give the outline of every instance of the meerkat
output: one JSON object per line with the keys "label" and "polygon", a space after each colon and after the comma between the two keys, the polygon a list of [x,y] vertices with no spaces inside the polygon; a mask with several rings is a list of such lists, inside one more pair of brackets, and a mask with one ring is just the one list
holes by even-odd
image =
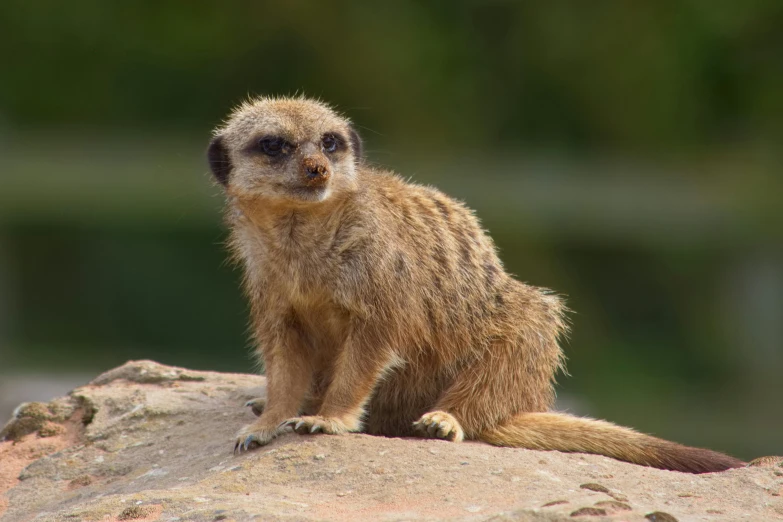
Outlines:
{"label": "meerkat", "polygon": [[453,441],[476,440],[499,446],[599,454],[640,465],[694,473],[713,472],[743,466],[744,462],[717,452],[684,446],[603,421],[552,412],[555,374],[563,369],[564,357],[559,342],[567,330],[564,302],[551,292],[519,282],[505,272],[492,241],[468,207],[433,188],[410,183],[363,160],[362,142],[350,121],[324,103],[304,98],[262,98],[243,102],[216,131],[206,153],[213,175],[225,191],[231,253],[244,268],[244,289],[250,303],[252,330],[267,376],[267,398],[250,402],[259,418],[236,434],[234,452],[265,444],[290,430],[300,434],[361,432],[393,437],[419,436]]}

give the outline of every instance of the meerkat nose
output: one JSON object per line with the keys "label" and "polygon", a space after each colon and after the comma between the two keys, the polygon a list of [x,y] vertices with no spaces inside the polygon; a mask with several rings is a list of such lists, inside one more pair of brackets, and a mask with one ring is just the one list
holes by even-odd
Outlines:
{"label": "meerkat nose", "polygon": [[311,158],[306,158],[303,163],[305,174],[308,179],[313,179],[321,177],[328,173],[328,169],[326,165],[319,161],[315,159]]}
{"label": "meerkat nose", "polygon": [[310,166],[306,167],[306,173],[309,179],[310,178],[314,178],[319,176],[323,173],[325,169],[321,166],[320,165],[316,165],[314,166]]}

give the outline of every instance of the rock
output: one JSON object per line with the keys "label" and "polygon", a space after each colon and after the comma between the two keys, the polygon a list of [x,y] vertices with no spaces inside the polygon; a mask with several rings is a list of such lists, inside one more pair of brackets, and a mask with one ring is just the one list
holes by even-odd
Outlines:
{"label": "rock", "polygon": [[753,467],[775,467],[773,466],[783,467],[783,456],[765,456],[754,459],[748,463],[748,466]]}
{"label": "rock", "polygon": [[0,447],[0,518],[1,522],[80,520],[190,521],[235,520],[393,520],[548,521],[617,519],[628,520],[783,520],[782,478],[769,468],[752,467],[699,476],[640,467],[599,456],[500,448],[472,442],[458,444],[433,440],[381,438],[358,434],[340,436],[288,434],[259,449],[236,456],[232,454],[235,432],[255,418],[246,402],[265,394],[265,379],[260,376],[193,371],[139,360],[102,374],[87,385],[48,403],[31,403],[20,406],[2,432]]}

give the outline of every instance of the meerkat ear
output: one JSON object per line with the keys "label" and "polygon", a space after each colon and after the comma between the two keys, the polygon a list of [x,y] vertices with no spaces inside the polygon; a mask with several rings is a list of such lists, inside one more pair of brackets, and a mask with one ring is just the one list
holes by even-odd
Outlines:
{"label": "meerkat ear", "polygon": [[229,176],[232,166],[228,153],[221,136],[216,136],[210,143],[207,152],[208,161],[213,174],[218,181],[225,186],[227,185]]}
{"label": "meerkat ear", "polygon": [[350,139],[352,150],[357,162],[360,162],[363,158],[363,144],[361,138],[353,127],[350,127],[349,131],[350,133]]}

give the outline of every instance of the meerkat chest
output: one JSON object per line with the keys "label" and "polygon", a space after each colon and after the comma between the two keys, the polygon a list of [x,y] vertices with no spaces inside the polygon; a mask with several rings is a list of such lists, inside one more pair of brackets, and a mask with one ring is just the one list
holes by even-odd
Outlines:
{"label": "meerkat chest", "polygon": [[329,278],[325,270],[309,259],[293,258],[289,256],[269,256],[262,268],[269,285],[275,287],[276,293],[293,304],[308,307],[313,303],[317,303],[329,300],[330,289]]}
{"label": "meerkat chest", "polygon": [[334,277],[334,259],[330,254],[328,241],[318,235],[312,226],[297,225],[284,220],[284,225],[262,230],[250,224],[235,228],[233,242],[244,262],[248,278],[260,280],[261,286],[272,289],[276,297],[306,307],[315,302],[328,301]]}
{"label": "meerkat chest", "polygon": [[314,242],[309,247],[305,246],[275,245],[269,249],[262,268],[270,285],[274,286],[279,294],[289,301],[295,306],[303,309],[314,308],[324,308],[332,301],[335,282],[335,270],[327,252]]}
{"label": "meerkat chest", "polygon": [[249,281],[257,280],[259,284],[253,285],[261,290],[253,294],[264,303],[262,309],[277,311],[284,314],[291,314],[301,333],[316,353],[330,353],[346,333],[350,315],[334,301],[330,285],[322,270],[311,267],[301,260],[272,256],[268,252],[263,256],[256,256],[249,258],[246,268]]}

